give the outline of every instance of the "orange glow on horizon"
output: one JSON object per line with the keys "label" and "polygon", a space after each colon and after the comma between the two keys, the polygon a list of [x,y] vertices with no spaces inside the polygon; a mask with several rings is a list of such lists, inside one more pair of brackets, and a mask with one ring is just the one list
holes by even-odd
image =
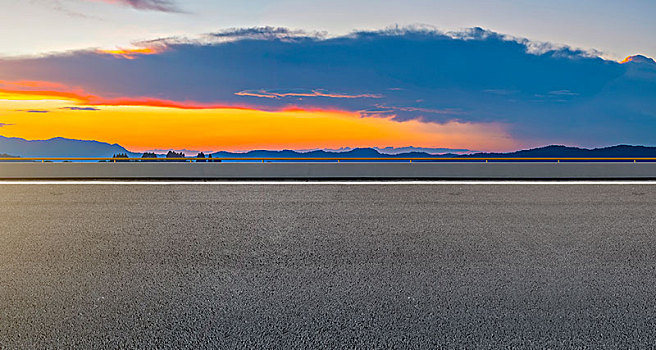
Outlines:
{"label": "orange glow on horizon", "polygon": [[[116,143],[136,152],[157,149],[187,149],[203,151],[265,149],[301,149],[359,147],[409,147],[462,148],[497,151],[514,149],[518,144],[508,134],[504,126],[496,123],[470,123],[454,121],[442,124],[412,120],[399,122],[389,117],[363,117],[357,112],[292,107],[273,111],[266,111],[248,107],[211,105],[185,101],[181,102],[147,98],[129,98],[107,99],[78,90],[43,90],[49,83],[28,82],[20,84],[0,81],[0,122],[4,124],[0,129],[0,135],[34,140],[58,137]],[[92,110],[83,110],[82,107],[97,107]],[[71,109],[71,104],[79,109]]]}

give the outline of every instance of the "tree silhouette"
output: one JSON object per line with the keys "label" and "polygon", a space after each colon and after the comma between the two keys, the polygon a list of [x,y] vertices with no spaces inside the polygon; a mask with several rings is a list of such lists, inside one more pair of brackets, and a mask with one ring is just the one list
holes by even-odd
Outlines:
{"label": "tree silhouette", "polygon": [[[166,155],[167,160],[168,159],[173,158],[185,158],[185,157],[184,153],[181,152],[169,151],[168,152]],[[180,162],[184,162],[184,160],[182,159],[174,159],[168,161]]]}
{"label": "tree silhouette", "polygon": [[151,152],[144,152],[141,158],[143,163],[144,162],[149,162],[154,161],[158,158],[156,153]]}
{"label": "tree silhouette", "polygon": [[196,162],[206,162],[205,158],[205,154],[202,152],[201,152],[196,155],[196,158],[202,158],[204,159],[197,159]]}
{"label": "tree silhouette", "polygon": [[114,154],[112,158],[114,162],[123,162],[130,161],[127,159],[129,159],[128,155],[125,153],[116,153],[118,154]]}

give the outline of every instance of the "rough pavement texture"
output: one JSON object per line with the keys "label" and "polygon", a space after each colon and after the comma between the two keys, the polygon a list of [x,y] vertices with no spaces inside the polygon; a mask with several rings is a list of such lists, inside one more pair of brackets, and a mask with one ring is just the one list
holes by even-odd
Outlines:
{"label": "rough pavement texture", "polygon": [[0,348],[128,348],[339,348],[499,348],[629,348],[654,346],[656,337],[656,187],[647,185],[129,185],[0,185]]}

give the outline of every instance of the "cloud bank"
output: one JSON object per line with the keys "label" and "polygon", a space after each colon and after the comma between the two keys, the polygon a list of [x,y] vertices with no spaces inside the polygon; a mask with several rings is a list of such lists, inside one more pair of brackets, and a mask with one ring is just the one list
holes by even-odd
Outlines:
{"label": "cloud bank", "polygon": [[[0,60],[0,81],[46,81],[82,90],[105,101],[142,103],[164,101],[164,106],[199,108],[217,105],[271,110],[313,108],[358,112],[363,117],[391,117],[399,121],[414,120],[435,122],[498,123],[506,125],[513,138],[527,140],[532,144],[559,143],[588,146],[624,143],[655,145],[656,139],[656,63],[647,57],[635,56],[622,63],[602,59],[594,52],[512,37],[477,28],[455,33],[445,33],[429,28],[407,28],[360,32],[338,37],[328,37],[321,33],[307,33],[280,28],[252,28],[212,33],[196,39],[170,38],[137,43],[141,49],[129,55],[90,50],[41,57]],[[140,1],[142,7],[146,3],[163,5],[171,3]]]}

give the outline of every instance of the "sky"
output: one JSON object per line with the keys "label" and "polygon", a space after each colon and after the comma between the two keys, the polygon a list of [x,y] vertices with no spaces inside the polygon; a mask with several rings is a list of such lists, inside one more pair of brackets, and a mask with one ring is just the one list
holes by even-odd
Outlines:
{"label": "sky", "polygon": [[551,144],[593,147],[621,144],[656,145],[656,39],[656,1],[517,1],[462,1],[268,0],[232,1],[188,0],[0,0],[0,30],[11,35],[0,36],[0,136],[36,139],[63,137],[117,143],[137,152],[155,149],[191,149],[204,151],[266,149],[305,149],[355,147],[414,147],[506,151]]}

